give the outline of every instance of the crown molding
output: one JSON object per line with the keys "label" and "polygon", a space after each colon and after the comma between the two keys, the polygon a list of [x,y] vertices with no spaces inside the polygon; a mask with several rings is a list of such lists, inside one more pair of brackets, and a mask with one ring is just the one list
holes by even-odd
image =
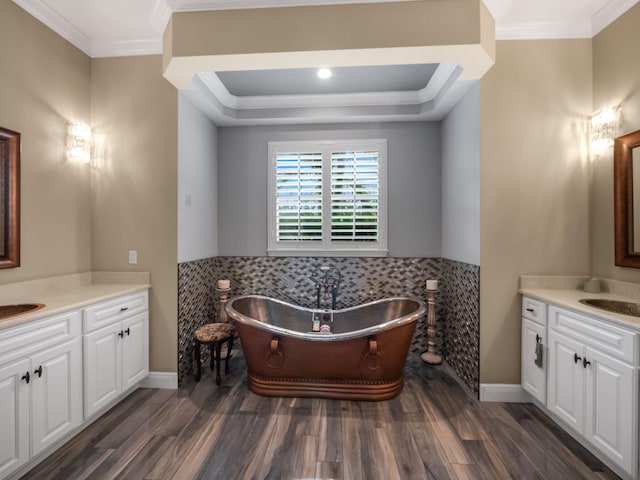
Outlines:
{"label": "crown molding", "polygon": [[[56,12],[43,1],[33,0],[12,0],[19,6],[87,55],[94,58],[118,56],[132,56],[158,54],[162,54],[162,42],[161,33],[157,39],[141,39],[121,41],[93,41],[71,23]],[[156,14],[157,8],[159,20],[168,22],[171,12],[169,8],[163,9],[162,4],[166,5],[165,0],[158,0],[152,15]]]}
{"label": "crown molding", "polygon": [[440,63],[436,69],[428,83],[425,87],[417,92],[419,97],[419,102],[423,104],[432,101],[437,101],[447,93],[455,82],[459,80],[464,70],[458,64],[452,63]]}
{"label": "crown molding", "polygon": [[477,81],[473,80],[461,80],[454,82],[448,94],[438,101],[431,101],[421,105],[329,107],[311,109],[299,108],[266,109],[248,110],[235,110],[224,107],[218,103],[216,98],[206,89],[200,90],[193,85],[198,82],[194,77],[194,82],[190,87],[180,91],[180,95],[211,120],[218,127],[232,126],[308,124],[377,122],[420,121],[441,121]]}
{"label": "crown molding", "polygon": [[640,1],[640,0],[616,0],[607,4],[594,15],[591,20],[591,26],[592,36],[595,36],[625,13]]}
{"label": "crown molding", "polygon": [[[147,21],[158,34],[152,38],[142,38],[125,41],[120,40],[102,41],[93,39],[85,34],[70,21],[60,15],[50,5],[53,0],[13,0],[13,2],[89,56],[96,57],[145,55],[162,53],[162,36],[173,12],[230,9],[259,8],[365,3],[412,1],[418,0],[155,0]],[[496,21],[496,40],[505,40],[592,38],[639,2],[640,0],[610,0],[590,18],[581,20],[544,22],[516,23],[508,24],[501,22],[501,18],[515,0],[482,0]]]}
{"label": "crown molding", "polygon": [[169,6],[166,0],[155,0],[153,8],[149,18],[149,22],[158,33],[162,36],[170,19],[172,15],[172,10]]}
{"label": "crown molding", "polygon": [[45,25],[86,54],[92,56],[91,47],[91,39],[82,32],[71,23],[56,12],[43,1],[33,0],[12,0],[19,6]]}
{"label": "crown molding", "polygon": [[539,22],[522,23],[505,25],[496,24],[496,40],[526,40],[549,39],[566,39],[589,38],[593,37],[591,24],[591,20],[575,20],[573,21]]}
{"label": "crown molding", "polygon": [[489,11],[489,12],[496,21],[502,14],[508,4],[511,0],[483,0],[484,5]]}
{"label": "crown molding", "polygon": [[162,54],[162,39],[140,39],[139,40],[121,41],[113,41],[97,42],[93,43],[91,50],[91,57],[96,58],[126,56],[157,55]]}
{"label": "crown molding", "polygon": [[380,3],[418,1],[420,0],[203,0],[166,0],[168,5],[173,12],[188,12],[199,11],[222,10],[247,9],[254,8],[272,8],[285,7],[308,6],[331,5],[356,4],[367,3]]}
{"label": "crown molding", "polygon": [[483,0],[485,5],[496,21],[496,40],[520,40],[555,39],[592,38],[639,2],[640,0],[610,0],[590,18],[541,22],[506,23],[501,21],[502,17],[514,0]]}
{"label": "crown molding", "polygon": [[201,90],[205,90],[216,98],[221,105],[228,108],[234,109],[238,109],[238,96],[232,95],[224,85],[218,76],[213,72],[204,72],[197,74],[194,78],[194,86]]}

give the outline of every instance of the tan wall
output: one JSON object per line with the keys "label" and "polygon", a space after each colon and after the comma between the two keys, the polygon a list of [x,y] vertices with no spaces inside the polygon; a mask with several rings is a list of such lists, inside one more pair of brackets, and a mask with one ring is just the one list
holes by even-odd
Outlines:
{"label": "tan wall", "polygon": [[[638,47],[640,43],[640,4],[638,4],[594,38],[593,45],[594,111],[605,107],[621,105],[622,111],[622,133],[629,133],[640,129],[640,62],[638,58]],[[593,275],[608,278],[640,283],[640,270],[614,266],[613,174],[613,151],[609,150],[594,159],[593,166],[592,241],[593,245],[592,254]]]}
{"label": "tan wall", "polygon": [[[176,371],[177,361],[177,141],[178,93],[162,76],[162,60],[159,56],[148,56],[92,59],[92,124],[96,134],[103,136],[105,147],[92,174],[93,215],[92,222],[92,242],[93,266],[94,270],[151,271],[152,288],[150,298],[150,368],[154,371]],[[138,250],[138,265],[128,265],[128,252],[131,248]]]}
{"label": "tan wall", "polygon": [[11,1],[0,0],[0,44],[2,48],[2,65],[0,69],[0,126],[20,132],[22,137],[21,180],[21,267],[0,270],[0,284],[58,275],[89,271],[91,267],[90,234],[90,185],[89,166],[70,163],[65,156],[65,150],[68,122],[90,123],[90,59],[84,54],[28,14]]}
{"label": "tan wall", "polygon": [[517,292],[518,278],[520,274],[589,274],[589,171],[586,147],[586,122],[592,110],[591,100],[592,40],[558,40],[554,41],[497,41],[496,63],[481,81],[480,117],[481,133],[481,291],[480,366],[482,383],[520,383],[520,298]]}
{"label": "tan wall", "polygon": [[172,19],[173,35],[172,56],[191,56],[291,52],[293,43],[297,51],[387,48],[411,46],[469,44],[480,42],[480,2],[476,0],[459,0],[455,1],[428,1],[380,3],[230,10],[201,12],[184,12],[174,14]]}
{"label": "tan wall", "polygon": [[[10,1],[0,0],[0,43],[5,46],[0,74],[0,126],[22,133],[21,210],[21,268],[0,270],[0,284],[92,270],[150,270],[153,286],[150,299],[151,313],[151,370],[175,372],[177,357],[177,91],[162,78],[161,56],[92,60]],[[101,165],[92,171],[89,165],[71,164],[65,157],[67,123],[72,121],[90,124],[109,141]],[[130,248],[139,250],[139,263],[135,267],[127,264],[127,252]]]}

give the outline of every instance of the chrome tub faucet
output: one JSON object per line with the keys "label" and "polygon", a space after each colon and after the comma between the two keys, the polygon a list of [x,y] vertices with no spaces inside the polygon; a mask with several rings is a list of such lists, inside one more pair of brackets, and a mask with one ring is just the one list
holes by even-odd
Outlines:
{"label": "chrome tub faucet", "polygon": [[316,307],[320,310],[322,301],[325,300],[331,299],[331,309],[336,310],[336,300],[339,292],[340,284],[342,280],[342,276],[340,271],[338,268],[331,266],[322,266],[316,268],[310,277],[316,282],[316,292],[317,298]]}

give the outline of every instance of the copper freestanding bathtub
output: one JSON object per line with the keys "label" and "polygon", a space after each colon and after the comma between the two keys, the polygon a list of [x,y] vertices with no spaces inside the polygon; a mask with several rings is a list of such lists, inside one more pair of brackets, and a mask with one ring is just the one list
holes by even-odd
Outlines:
{"label": "copper freestanding bathtub", "polygon": [[248,366],[248,383],[251,390],[259,395],[332,398],[375,401],[393,398],[401,392],[404,384],[403,370],[417,321],[425,312],[425,304],[418,299],[399,297],[385,299],[342,310],[328,310],[308,309],[268,297],[253,295],[233,298],[227,305],[226,311],[235,324]]}

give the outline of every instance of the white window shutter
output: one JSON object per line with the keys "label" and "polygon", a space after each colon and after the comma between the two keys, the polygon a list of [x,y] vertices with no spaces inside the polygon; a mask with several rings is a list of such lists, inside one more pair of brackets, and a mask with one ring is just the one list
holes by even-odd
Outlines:
{"label": "white window shutter", "polygon": [[380,190],[379,167],[379,151],[345,151],[331,153],[331,241],[366,242],[377,242],[379,238],[379,203]]}
{"label": "white window shutter", "polygon": [[276,183],[275,187],[276,201],[276,223],[277,241],[322,241],[322,153],[278,153],[276,159]]}

